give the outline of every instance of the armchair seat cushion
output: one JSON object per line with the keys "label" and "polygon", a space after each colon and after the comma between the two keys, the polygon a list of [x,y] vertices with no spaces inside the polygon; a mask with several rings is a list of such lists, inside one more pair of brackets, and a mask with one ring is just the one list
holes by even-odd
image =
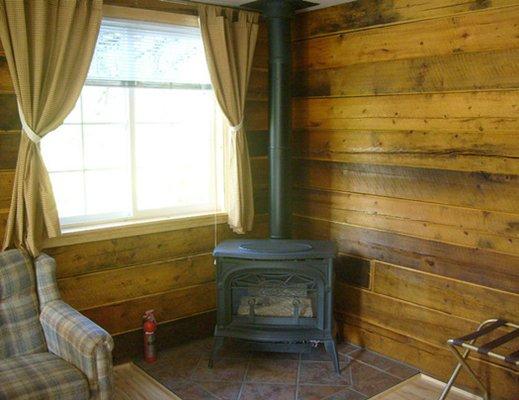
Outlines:
{"label": "armchair seat cushion", "polygon": [[0,363],[0,400],[8,399],[13,400],[37,400],[50,399],[57,400],[72,399],[76,400],[89,399],[90,395],[88,382],[85,375],[77,368],[51,353],[46,352],[18,356],[2,359]]}

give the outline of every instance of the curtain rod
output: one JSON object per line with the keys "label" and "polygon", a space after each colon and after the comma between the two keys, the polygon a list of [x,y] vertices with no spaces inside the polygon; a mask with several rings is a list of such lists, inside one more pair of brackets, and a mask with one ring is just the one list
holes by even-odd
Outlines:
{"label": "curtain rod", "polygon": [[252,12],[258,12],[260,11],[242,8],[238,6],[225,5],[208,2],[195,1],[189,0],[160,0],[158,1],[169,3],[173,3],[183,5],[194,6],[198,4],[210,5],[238,10],[244,10]]}

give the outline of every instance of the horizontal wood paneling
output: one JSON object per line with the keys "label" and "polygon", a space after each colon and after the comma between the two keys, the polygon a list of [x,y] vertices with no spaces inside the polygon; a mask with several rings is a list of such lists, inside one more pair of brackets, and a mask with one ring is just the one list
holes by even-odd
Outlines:
{"label": "horizontal wood paneling", "polygon": [[247,100],[245,106],[245,119],[244,123],[246,131],[264,131],[268,129],[268,102],[261,100]]}
{"label": "horizontal wood paneling", "polygon": [[432,3],[419,0],[393,0],[389,1],[363,0],[338,5],[307,13],[300,14],[296,20],[294,36],[296,40],[337,32],[402,22],[442,17],[477,10],[482,10],[492,7],[500,7],[518,4],[518,0],[495,0],[489,1],[483,0],[436,0]]}
{"label": "horizontal wood paneling", "polygon": [[329,130],[316,128],[294,132],[294,141],[296,145],[296,156],[307,159],[366,164],[366,163],[464,171],[481,171],[490,173],[511,174],[519,174],[519,131],[506,134],[491,134],[483,132],[473,133],[464,133],[435,131],[361,130]]}
{"label": "horizontal wood paneling", "polygon": [[456,171],[439,171],[430,169],[372,165],[366,164],[334,163],[314,161],[303,161],[297,167],[295,181],[300,186],[330,190],[334,190],[397,198],[465,207],[489,211],[496,211],[516,213],[519,202],[519,176],[481,173],[468,173]]}
{"label": "horizontal wood paneling", "polygon": [[519,107],[519,90],[500,91],[457,93],[415,94],[403,95],[388,95],[361,97],[321,98],[299,98],[294,101],[293,123],[296,130],[308,128],[351,130],[375,130],[400,131],[404,130],[456,132],[460,135],[467,132],[494,134],[516,134],[519,127],[518,111]]}
{"label": "horizontal wood paneling", "polygon": [[213,282],[204,284],[175,290],[143,297],[130,298],[126,301],[84,310],[81,312],[106,329],[112,334],[118,334],[137,329],[142,324],[142,317],[145,311],[150,309],[154,309],[157,320],[161,322],[165,322],[187,317],[212,310],[216,307],[216,297],[215,284]]}
{"label": "horizontal wood paneling", "polygon": [[45,250],[49,255],[55,258],[58,265],[58,278],[70,277],[104,270],[177,258],[194,254],[208,253],[214,245],[214,227],[208,226],[160,233],[78,244]]}
{"label": "horizontal wood paneling", "polygon": [[458,91],[492,89],[499,88],[519,88],[519,49],[507,49],[500,51],[493,51],[473,53],[456,53],[447,55],[354,64],[342,67],[313,70],[296,71],[294,79],[298,83],[294,89],[295,96],[358,96],[380,94],[449,91]]}
{"label": "horizontal wood paneling", "polygon": [[14,170],[16,165],[20,140],[20,131],[0,131],[0,170]]}
{"label": "horizontal wood paneling", "polygon": [[[468,319],[396,299],[392,297],[378,294],[368,290],[356,288],[339,282],[335,289],[336,306],[339,314],[344,313],[354,315],[360,315],[363,320],[382,326],[397,332],[405,333],[414,338],[438,346],[444,346],[448,339],[460,337],[477,329],[479,322]],[[502,346],[501,350],[506,353],[514,351],[514,347],[510,343]]]}
{"label": "horizontal wood paneling", "polygon": [[61,279],[58,281],[60,292],[65,300],[74,307],[82,310],[102,304],[114,303],[130,298],[134,298],[214,281],[214,271],[213,258],[211,254],[203,254],[184,258],[160,261],[148,264],[141,264],[129,267],[125,267],[123,272],[118,268]]}
{"label": "horizontal wood paneling", "polygon": [[496,51],[519,47],[518,27],[516,22],[519,18],[519,6],[462,14],[447,18],[440,18],[353,32],[334,35],[312,39],[294,46],[294,65],[296,69],[314,69],[329,68],[362,63],[445,55],[462,52],[473,52]]}
{"label": "horizontal wood paneling", "polygon": [[[295,194],[295,235],[306,238],[334,239],[342,253],[371,261],[370,273],[371,286],[361,285],[350,278],[361,271],[365,283],[369,274],[352,262],[343,262],[338,270],[337,311],[346,339],[412,364],[442,379],[447,379],[455,362],[444,344],[449,337],[462,335],[489,316],[517,317],[517,294],[519,290],[519,258],[517,254],[517,226],[519,205],[517,136],[519,129],[517,98],[518,81],[516,8],[509,16],[502,10],[490,10],[425,21],[350,32],[296,42],[294,114],[296,156],[295,181],[299,189]],[[296,26],[317,27],[336,17],[337,26],[327,25],[333,31],[353,29],[340,24],[359,21],[362,27],[362,14],[350,15],[351,10],[373,10],[374,2],[361,0],[352,4],[306,14],[297,18]],[[493,399],[513,399],[519,384],[517,373],[510,369],[472,360],[479,373],[491,387]],[[379,13],[364,21],[369,25],[384,23],[399,0],[376,2]],[[402,12],[422,6],[447,15],[444,4],[418,3],[410,0]],[[457,384],[474,385],[463,374]],[[406,17],[395,15],[391,23],[402,22]],[[347,282],[363,289],[340,283]]]}
{"label": "horizontal wood paneling", "polygon": [[[12,81],[10,76],[6,58],[0,55],[0,93],[14,93],[14,89]],[[1,51],[0,49],[0,53],[1,55]]]}
{"label": "horizontal wood paneling", "polygon": [[269,139],[269,132],[264,130],[258,131],[246,131],[249,151],[249,155],[252,157],[264,157],[268,155]]}
{"label": "horizontal wood paneling", "polygon": [[[452,315],[477,321],[482,321],[492,318],[501,318],[513,321],[519,321],[519,293],[513,293],[496,290],[484,286],[471,284],[466,282],[452,279],[446,279],[440,276],[411,269],[380,262],[374,262],[373,290],[378,293]],[[424,296],[424,288],[428,289]]]}
{"label": "horizontal wood paneling", "polygon": [[0,131],[10,131],[19,130],[21,126],[18,114],[16,96],[13,94],[0,94]]}
{"label": "horizontal wood paneling", "polygon": [[[0,210],[7,210],[10,205],[14,179],[14,172],[11,170],[0,170]],[[0,145],[0,149],[2,148]]]}
{"label": "horizontal wood paneling", "polygon": [[268,101],[268,69],[261,67],[252,67],[247,94],[247,98],[250,99]]}
{"label": "horizontal wood paneling", "polygon": [[150,10],[192,15],[197,15],[196,4],[173,2],[157,0],[104,0],[104,4],[125,7],[140,8]]}
{"label": "horizontal wood paneling", "polygon": [[310,190],[300,190],[296,192],[296,202],[295,209],[298,214],[354,225],[389,231],[432,240],[475,248],[483,248],[511,254],[519,255],[519,215],[515,214],[492,212],[484,212],[480,210],[456,207],[449,207],[435,203],[418,202],[389,197],[372,196],[363,194]]}
{"label": "horizontal wood paneling", "polygon": [[295,236],[302,238],[313,238],[320,239],[333,238],[341,252],[365,258],[378,260],[452,278],[514,293],[519,293],[519,257],[487,251],[482,249],[472,249],[389,232],[305,217],[296,215],[294,219]]}

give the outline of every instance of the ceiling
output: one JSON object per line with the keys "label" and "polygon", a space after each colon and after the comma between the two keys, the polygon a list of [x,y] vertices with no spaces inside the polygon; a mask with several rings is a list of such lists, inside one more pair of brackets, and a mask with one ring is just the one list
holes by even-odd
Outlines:
{"label": "ceiling", "polygon": [[[316,9],[323,8],[342,3],[350,2],[355,0],[308,0],[319,4],[314,7],[307,8],[302,12]],[[196,1],[207,3],[224,5],[231,6],[239,6],[250,2],[254,0],[198,0]]]}

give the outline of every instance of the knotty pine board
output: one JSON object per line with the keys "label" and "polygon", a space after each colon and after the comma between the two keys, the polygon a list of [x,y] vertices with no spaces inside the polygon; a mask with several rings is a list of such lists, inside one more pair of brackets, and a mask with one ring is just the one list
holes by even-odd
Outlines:
{"label": "knotty pine board", "polygon": [[[356,164],[315,161],[301,161],[294,170],[294,181],[297,186],[319,189],[389,197],[463,207],[484,211],[497,211],[517,214],[519,199],[519,175],[490,174],[486,173],[437,170],[421,168],[413,168],[368,164]],[[517,218],[511,219],[511,230],[515,229]]]}
{"label": "knotty pine board", "polygon": [[[451,315],[476,321],[482,321],[497,317],[513,321],[519,321],[519,293],[513,293],[489,288],[485,286],[477,285],[428,273],[377,261],[373,261],[373,291],[380,294],[422,306],[432,310],[440,311]],[[424,288],[427,288],[427,295],[424,297]]]}
{"label": "knotty pine board", "polygon": [[388,61],[357,63],[341,67],[318,69],[303,69],[294,73],[294,79],[297,83],[294,88],[294,94],[299,97],[318,96],[361,96],[379,94],[429,92],[479,90],[515,88],[519,87],[519,48],[512,48],[503,50],[467,53],[463,52],[457,52],[446,55],[386,60]]}
{"label": "knotty pine board", "polygon": [[392,130],[440,131],[455,132],[461,134],[469,132],[503,134],[516,134],[519,127],[519,89],[511,90],[432,93],[416,93],[401,95],[383,95],[351,97],[298,98],[294,100],[293,125],[295,130],[313,128],[333,130]]}
{"label": "knotty pine board", "polygon": [[345,192],[301,189],[295,192],[294,211],[299,214],[315,218],[388,231],[421,238],[473,248],[483,248],[498,252],[519,255],[519,228],[515,230],[514,225],[519,219],[516,214],[494,212],[458,207],[454,207],[418,201],[410,201],[397,198]]}
{"label": "knotty pine board", "polygon": [[61,294],[71,306],[80,310],[86,309],[90,307],[122,301],[126,299],[140,297],[172,290],[215,281],[215,270],[211,253],[205,253],[186,257],[161,260],[155,262],[124,267],[122,272],[120,268],[116,268],[59,279],[58,284]]}
{"label": "knotty pine board", "polygon": [[434,2],[425,2],[421,0],[393,0],[389,1],[367,0],[357,0],[357,1],[341,4],[306,13],[299,14],[294,27],[294,39],[298,40],[346,31],[392,24],[404,23],[415,20],[422,20],[445,17],[461,13],[515,5],[519,4],[518,0],[470,0],[466,1],[460,0],[434,0]]}
{"label": "knotty pine board", "polygon": [[457,15],[445,18],[417,21],[412,23],[387,26],[314,38],[299,42],[293,48],[293,63],[295,69],[317,69],[339,67],[345,65],[436,56],[465,52],[479,52],[505,50],[519,47],[519,27],[516,22],[519,18],[519,6],[515,6]]}

